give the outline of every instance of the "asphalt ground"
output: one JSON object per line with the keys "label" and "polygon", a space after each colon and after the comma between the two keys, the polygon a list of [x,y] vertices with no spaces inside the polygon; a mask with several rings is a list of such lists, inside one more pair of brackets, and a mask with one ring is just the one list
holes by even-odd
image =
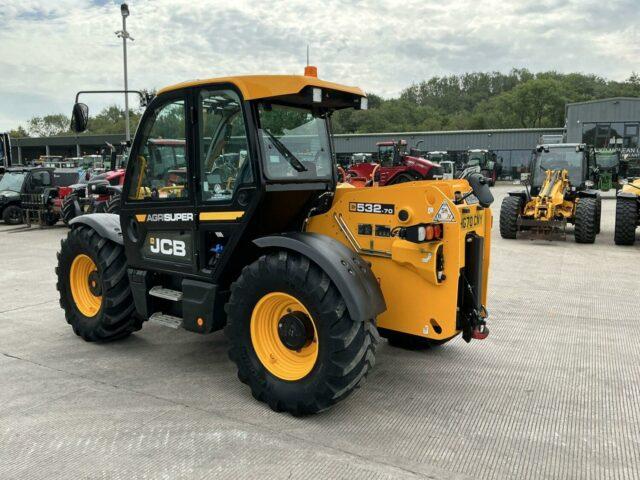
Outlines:
{"label": "asphalt ground", "polygon": [[74,335],[58,305],[54,269],[60,240],[66,233],[65,227],[9,233],[14,227],[0,227],[0,479],[110,478],[350,478],[460,478],[483,479],[504,478],[640,479],[640,358],[638,293],[640,289],[640,241],[635,247],[617,247],[613,242],[615,198],[607,193],[603,202],[602,231],[594,245],[578,245],[570,233],[566,241],[502,240],[497,230],[499,205],[509,186],[495,187],[496,198],[489,299],[491,335],[485,341],[466,344],[460,337],[441,347],[421,352],[397,350],[383,342],[378,351],[377,362],[364,387],[329,411],[302,419],[276,413],[253,399],[247,387],[237,380],[222,333],[203,336],[149,324],[126,340],[108,344],[89,344]]}

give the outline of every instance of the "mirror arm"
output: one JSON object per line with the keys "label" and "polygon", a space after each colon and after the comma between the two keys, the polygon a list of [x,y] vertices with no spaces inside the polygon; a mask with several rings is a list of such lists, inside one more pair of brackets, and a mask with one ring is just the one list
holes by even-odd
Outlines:
{"label": "mirror arm", "polygon": [[81,94],[101,94],[124,93],[134,93],[138,95],[143,106],[146,106],[152,98],[152,96],[145,92],[138,90],[88,90],[77,92],[75,99],[75,103],[79,103],[79,98]]}

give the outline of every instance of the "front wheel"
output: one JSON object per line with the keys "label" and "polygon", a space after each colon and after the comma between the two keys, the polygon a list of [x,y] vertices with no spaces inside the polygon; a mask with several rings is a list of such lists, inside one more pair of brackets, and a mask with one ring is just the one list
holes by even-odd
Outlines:
{"label": "front wheel", "polygon": [[76,194],[69,194],[63,198],[61,208],[62,219],[65,225],[69,225],[69,223],[76,215],[75,204],[78,198]]}
{"label": "front wheel", "polygon": [[598,229],[597,227],[598,215],[598,202],[597,198],[588,197],[578,198],[578,201],[576,207],[574,225],[574,235],[576,243],[593,244],[595,241]]}
{"label": "front wheel", "polygon": [[133,300],[126,270],[126,260],[123,247],[100,236],[94,229],[81,225],[72,229],[61,245],[56,270],[60,304],[64,311],[67,322],[71,325],[75,333],[87,341],[109,341],[125,337],[141,327],[141,322],[134,314]]}
{"label": "front wheel", "polygon": [[3,210],[2,217],[4,222],[9,225],[17,225],[23,223],[23,212],[19,205],[9,205]]}
{"label": "front wheel", "polygon": [[518,227],[518,219],[520,216],[522,208],[522,199],[518,196],[508,196],[504,198],[501,206],[500,215],[500,233],[503,239],[514,239],[517,237]]}
{"label": "front wheel", "polygon": [[616,210],[615,225],[614,240],[616,245],[633,245],[635,242],[635,230],[638,223],[639,216],[638,200],[635,198],[624,198],[618,197],[616,203]]}
{"label": "front wheel", "polygon": [[116,194],[109,198],[109,199],[106,203],[105,207],[105,211],[106,213],[117,214],[119,215],[120,211],[121,201],[121,196],[118,194]]}
{"label": "front wheel", "polygon": [[229,357],[237,366],[239,379],[249,385],[255,398],[266,403],[275,411],[285,411],[298,415],[314,413],[325,409],[348,396],[364,379],[374,364],[378,336],[373,320],[354,321],[350,316],[340,292],[323,270],[302,255],[281,251],[268,254],[246,267],[231,288],[231,295],[227,308],[228,320],[225,332],[229,340]]}

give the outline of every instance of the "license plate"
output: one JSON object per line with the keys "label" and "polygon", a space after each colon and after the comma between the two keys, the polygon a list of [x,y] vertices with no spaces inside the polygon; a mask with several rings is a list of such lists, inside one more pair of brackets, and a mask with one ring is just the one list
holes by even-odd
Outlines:
{"label": "license plate", "polygon": [[480,213],[474,213],[462,215],[461,220],[461,228],[464,230],[473,229],[482,225],[484,215]]}

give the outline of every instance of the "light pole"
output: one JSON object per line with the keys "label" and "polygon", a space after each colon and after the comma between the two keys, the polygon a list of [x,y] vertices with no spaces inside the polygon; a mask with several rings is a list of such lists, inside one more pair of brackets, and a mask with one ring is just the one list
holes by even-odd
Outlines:
{"label": "light pole", "polygon": [[114,33],[123,40],[123,50],[124,72],[125,107],[125,138],[128,143],[130,140],[130,128],[129,117],[128,94],[127,52],[127,40],[135,41],[129,34],[126,29],[126,19],[129,15],[129,8],[126,2],[121,4],[122,26],[122,30]]}

